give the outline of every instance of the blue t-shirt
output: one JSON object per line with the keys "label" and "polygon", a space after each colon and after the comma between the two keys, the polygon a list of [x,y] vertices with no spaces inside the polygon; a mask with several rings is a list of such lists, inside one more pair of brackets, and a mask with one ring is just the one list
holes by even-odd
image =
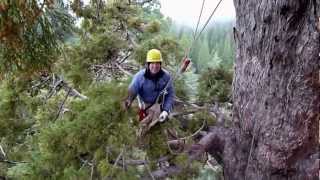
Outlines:
{"label": "blue t-shirt", "polygon": [[145,75],[146,69],[142,69],[142,70],[135,74],[131,83],[129,86],[129,90],[135,95],[136,95],[140,96],[141,100],[146,103],[151,104],[155,103],[156,100],[159,95],[163,90],[167,84],[168,83],[169,83],[167,87],[167,93],[164,100],[162,110],[169,112],[171,111],[173,105],[174,91],[172,83],[171,76],[167,71],[163,70],[163,75],[159,78],[155,80],[156,79],[150,79],[145,77]]}

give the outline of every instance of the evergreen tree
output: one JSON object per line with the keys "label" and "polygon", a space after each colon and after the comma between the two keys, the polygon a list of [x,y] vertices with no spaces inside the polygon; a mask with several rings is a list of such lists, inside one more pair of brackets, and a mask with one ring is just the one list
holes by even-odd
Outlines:
{"label": "evergreen tree", "polygon": [[[92,0],[85,6],[81,0],[75,0],[68,2],[77,19],[82,19],[79,26],[74,26],[70,11],[62,1],[6,1],[0,3],[0,60],[1,64],[0,83],[0,129],[0,145],[6,153],[0,152],[0,177],[16,179],[86,179],[91,178],[138,179],[147,174],[147,165],[138,167],[123,164],[126,159],[146,159],[145,150],[137,149],[135,135],[137,127],[135,104],[133,110],[126,112],[122,111],[120,104],[125,94],[128,83],[127,79],[118,77],[120,71],[116,66],[124,62],[134,64],[144,65],[146,51],[152,48],[159,48],[162,52],[166,67],[174,74],[178,65],[185,54],[184,50],[190,45],[192,31],[187,28],[180,32],[181,37],[177,38],[176,34],[172,34],[172,21],[160,14],[158,1]],[[198,86],[197,81],[199,75],[189,72],[180,79],[175,82],[177,96],[184,100],[195,100]],[[199,70],[206,64],[210,65],[211,51],[206,35],[198,41],[190,54]],[[196,176],[200,165],[197,164],[191,169],[178,177]],[[191,129],[179,132],[186,136],[193,132],[198,126],[190,125]],[[182,165],[187,159],[182,156],[178,156],[174,160],[176,164]],[[165,144],[157,153],[167,151],[167,144],[163,141],[155,145]],[[172,119],[171,128],[180,126],[178,119]],[[80,93],[85,94],[87,98],[78,98]],[[200,120],[209,118],[204,116],[199,116]],[[135,72],[137,67],[130,71]]]}
{"label": "evergreen tree", "polygon": [[6,76],[5,74],[12,72],[17,72],[26,78],[34,73],[46,69],[50,69],[52,63],[56,60],[59,53],[59,43],[64,37],[65,32],[69,32],[70,28],[72,25],[73,21],[71,17],[68,13],[62,1],[45,1],[41,3],[35,0],[30,1],[1,1],[0,32],[0,58],[0,62],[1,64],[0,69],[2,76]]}

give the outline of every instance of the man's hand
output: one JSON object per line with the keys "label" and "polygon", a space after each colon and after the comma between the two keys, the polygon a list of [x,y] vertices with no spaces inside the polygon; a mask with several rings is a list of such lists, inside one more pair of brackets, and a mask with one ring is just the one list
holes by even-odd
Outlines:
{"label": "man's hand", "polygon": [[163,122],[167,119],[168,115],[168,112],[166,111],[162,111],[159,117],[159,121],[162,122]]}
{"label": "man's hand", "polygon": [[125,100],[124,100],[122,104],[124,105],[122,105],[125,110],[128,110],[130,107],[136,96],[136,94],[135,94],[130,90],[128,90],[128,95]]}
{"label": "man's hand", "polygon": [[128,99],[126,99],[123,103],[123,108],[126,110],[128,110],[130,107],[132,103],[133,102]]}

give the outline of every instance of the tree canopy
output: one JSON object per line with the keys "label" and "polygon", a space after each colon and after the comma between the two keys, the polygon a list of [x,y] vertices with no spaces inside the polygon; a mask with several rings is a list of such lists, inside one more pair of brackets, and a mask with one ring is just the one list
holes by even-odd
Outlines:
{"label": "tree canopy", "polygon": [[[192,42],[192,29],[175,25],[172,20],[161,14],[159,1],[91,0],[86,6],[81,0],[65,1],[38,0],[24,1],[0,1],[0,129],[0,178],[25,179],[86,179],[91,178],[139,179],[148,175],[148,160],[144,151],[138,148],[136,141],[137,122],[136,117],[136,103],[130,111],[124,111],[120,105],[125,96],[130,78],[126,75],[134,73],[144,66],[147,51],[153,47],[162,51],[165,66],[172,74],[176,73],[177,68],[185,54],[185,50]],[[194,66],[174,82],[178,99],[194,102],[201,101],[213,101],[221,103],[229,100],[232,75],[230,74],[234,56],[229,23],[213,24],[196,43],[190,54]],[[198,130],[215,124],[216,120],[206,108],[190,117],[181,115],[171,119],[181,136],[188,136]],[[197,177],[207,173],[200,163],[194,162],[176,178]],[[184,154],[175,157],[175,162],[183,167],[187,160]],[[144,160],[141,166],[130,165],[130,160]],[[186,110],[182,105],[178,105],[177,112]],[[197,138],[189,138],[187,143],[193,143]],[[217,170],[215,175],[220,177],[221,170]]]}

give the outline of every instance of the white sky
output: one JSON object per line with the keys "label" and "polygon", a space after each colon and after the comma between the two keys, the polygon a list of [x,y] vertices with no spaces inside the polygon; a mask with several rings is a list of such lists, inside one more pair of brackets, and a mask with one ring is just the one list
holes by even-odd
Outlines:
{"label": "white sky", "polygon": [[[176,22],[180,24],[185,24],[191,26],[196,26],[197,21],[200,13],[202,4],[202,0],[160,0],[161,6],[161,12],[165,15],[170,17]],[[210,22],[217,20],[226,20],[235,19],[235,11],[233,3],[233,0],[222,0],[222,1],[217,10],[213,16]],[[220,0],[206,0],[205,3],[201,19],[201,24],[204,24]]]}
{"label": "white sky", "polygon": [[[202,4],[202,0],[160,0],[161,6],[161,11],[164,15],[172,18],[176,23],[181,24],[188,25],[195,28],[200,13]],[[222,1],[217,10],[213,16],[210,22],[213,22],[219,20],[226,20],[235,19],[235,8],[234,10],[233,0],[222,0]],[[204,24],[220,0],[205,0],[205,3],[200,23],[200,27]],[[85,4],[89,2],[89,0],[83,0]]]}

